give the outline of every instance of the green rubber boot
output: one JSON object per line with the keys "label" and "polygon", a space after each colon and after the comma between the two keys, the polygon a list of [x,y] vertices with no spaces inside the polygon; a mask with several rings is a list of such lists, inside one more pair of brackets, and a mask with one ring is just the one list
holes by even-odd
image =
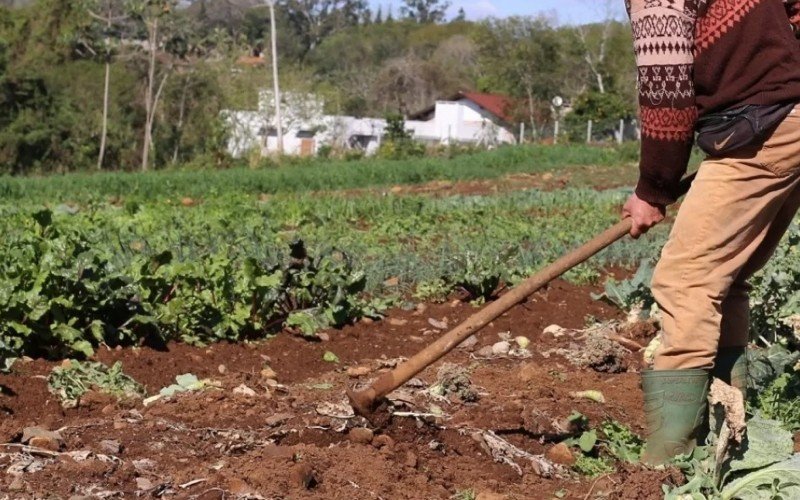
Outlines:
{"label": "green rubber boot", "polygon": [[700,369],[688,369],[684,370],[650,370],[642,373],[642,385],[644,393],[644,402],[647,424],[647,436],[645,449],[642,459],[645,463],[653,465],[663,464],[677,455],[690,453],[702,437],[703,426],[707,410],[707,397],[710,379],[708,371]]}
{"label": "green rubber boot", "polygon": [[745,347],[733,347],[720,349],[715,360],[715,366],[711,373],[712,376],[717,378],[740,390],[745,397],[747,393],[748,362]]}

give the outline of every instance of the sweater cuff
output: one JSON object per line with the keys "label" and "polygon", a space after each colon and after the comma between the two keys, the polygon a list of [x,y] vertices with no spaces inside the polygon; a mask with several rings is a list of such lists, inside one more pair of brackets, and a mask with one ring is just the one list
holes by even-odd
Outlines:
{"label": "sweater cuff", "polygon": [[641,199],[653,205],[669,205],[677,201],[677,197],[678,185],[671,186],[661,180],[649,178],[641,175],[635,190],[635,194]]}

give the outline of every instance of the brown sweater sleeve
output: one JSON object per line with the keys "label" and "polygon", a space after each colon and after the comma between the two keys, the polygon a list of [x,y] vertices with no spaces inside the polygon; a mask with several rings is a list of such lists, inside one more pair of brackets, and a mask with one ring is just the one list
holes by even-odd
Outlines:
{"label": "brown sweater sleeve", "polygon": [[691,151],[698,112],[696,107],[693,80],[693,62],[694,29],[697,16],[698,0],[631,0],[629,6],[638,74],[638,92],[642,133],[641,144],[640,175],[635,194],[646,201],[656,204],[668,204],[676,201],[679,181],[686,171]]}

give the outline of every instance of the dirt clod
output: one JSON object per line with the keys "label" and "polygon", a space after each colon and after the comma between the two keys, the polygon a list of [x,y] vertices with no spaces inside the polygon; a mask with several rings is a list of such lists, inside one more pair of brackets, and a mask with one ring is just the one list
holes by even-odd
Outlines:
{"label": "dirt clod", "polygon": [[277,373],[271,368],[267,366],[262,369],[260,373],[262,377],[262,378],[270,380],[277,380]]}
{"label": "dirt clod", "polygon": [[348,437],[351,441],[357,444],[369,444],[372,442],[374,435],[373,431],[367,428],[354,428],[349,431]]}
{"label": "dirt clod", "polygon": [[390,436],[383,434],[374,437],[372,441],[372,445],[379,449],[386,448],[392,450],[395,444],[394,440]]}
{"label": "dirt clod", "polygon": [[60,448],[59,442],[50,438],[44,437],[33,437],[29,442],[30,446],[37,448],[40,448],[53,451],[58,451]]}
{"label": "dirt clod", "polygon": [[568,446],[563,443],[558,443],[550,448],[546,453],[546,458],[555,463],[563,465],[570,466],[574,464],[576,460]]}
{"label": "dirt clod", "polygon": [[313,467],[307,463],[300,463],[293,467],[291,474],[294,484],[305,489],[313,489],[319,484]]}
{"label": "dirt clod", "polygon": [[476,500],[506,500],[507,496],[500,494],[492,492],[481,492],[476,496]]}
{"label": "dirt clod", "polygon": [[18,477],[13,480],[9,486],[9,491],[12,491],[16,492],[21,491],[25,489],[25,484],[22,478]]}
{"label": "dirt clod", "polygon": [[418,459],[417,455],[410,451],[407,451],[405,455],[404,460],[403,462],[405,466],[412,468],[416,468],[418,465]]}
{"label": "dirt clod", "polygon": [[577,346],[561,351],[568,360],[579,367],[592,369],[599,372],[608,373],[621,373],[627,371],[629,364],[627,357],[629,352],[618,343],[608,338],[601,332],[588,332],[583,346]]}

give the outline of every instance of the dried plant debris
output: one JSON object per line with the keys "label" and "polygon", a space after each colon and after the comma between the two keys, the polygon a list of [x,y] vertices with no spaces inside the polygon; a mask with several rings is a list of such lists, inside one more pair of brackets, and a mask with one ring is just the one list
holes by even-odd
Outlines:
{"label": "dried plant debris", "polygon": [[468,369],[458,365],[450,363],[445,363],[439,370],[436,383],[429,389],[429,393],[436,397],[447,399],[453,402],[473,403],[478,401],[480,395],[471,382]]}

